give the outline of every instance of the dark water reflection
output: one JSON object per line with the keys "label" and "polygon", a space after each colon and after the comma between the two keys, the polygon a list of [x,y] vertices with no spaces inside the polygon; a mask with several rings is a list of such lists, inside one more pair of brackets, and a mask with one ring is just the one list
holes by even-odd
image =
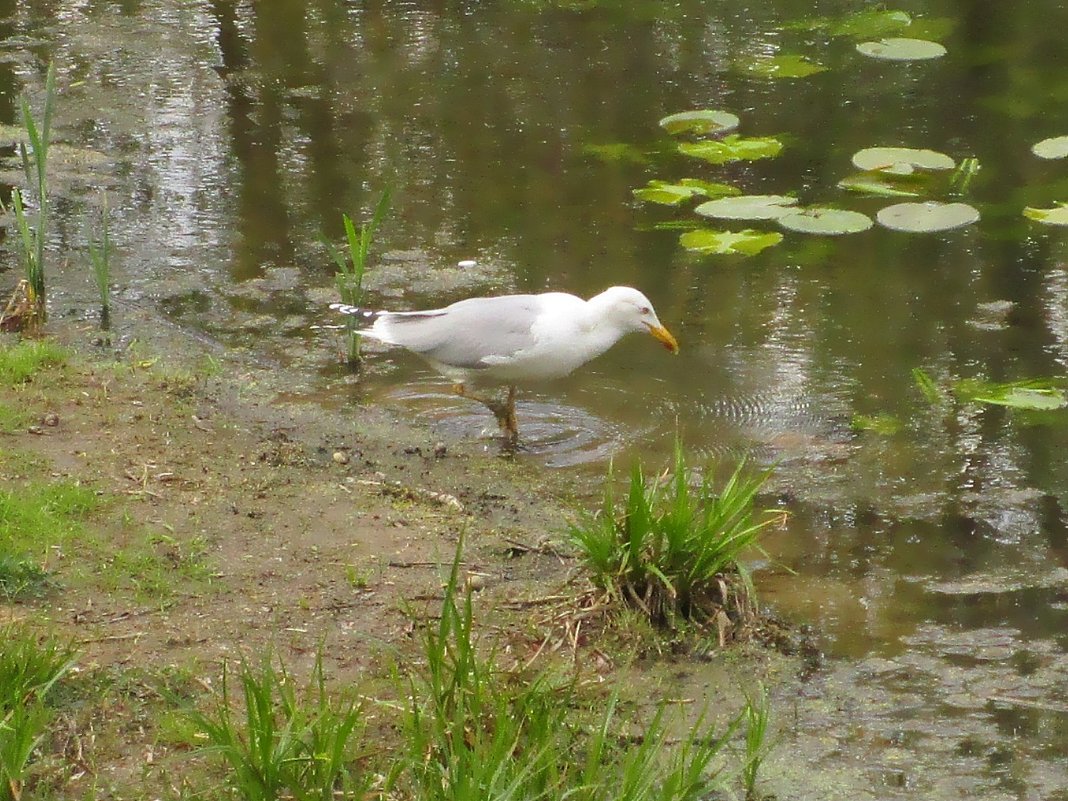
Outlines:
{"label": "dark water reflection", "polygon": [[[616,282],[643,287],[684,346],[676,360],[641,338],[628,339],[581,374],[527,392],[519,409],[530,430],[525,459],[597,476],[609,456],[666,456],[677,429],[697,456],[780,460],[775,489],[795,511],[791,523],[768,544],[775,561],[761,570],[767,597],[780,609],[817,622],[832,654],[850,657],[819,677],[799,704],[790,746],[832,780],[809,792],[793,778],[787,797],[1066,797],[1068,571],[1068,416],[925,403],[909,375],[920,366],[938,381],[1062,376],[1068,366],[1068,261],[1064,236],[1022,219],[1020,208],[1068,200],[1068,167],[1029,154],[1036,140],[1068,133],[1066,4],[900,3],[925,20],[947,20],[947,57],[935,62],[895,64],[864,60],[849,40],[785,28],[788,21],[870,7],[864,3],[632,2],[573,10],[539,2],[126,2],[0,4],[0,122],[13,122],[20,87],[38,96],[48,55],[60,67],[60,134],[86,157],[56,178],[64,198],[57,242],[80,250],[86,238],[82,206],[96,205],[99,186],[111,191],[121,297],[290,371],[296,395],[352,404],[352,385],[336,380],[334,334],[311,326],[327,322],[334,270],[320,237],[339,241],[341,211],[365,215],[387,183],[395,188],[394,206],[380,233],[370,286],[376,302],[403,307],[442,303],[470,294],[554,287],[588,295]],[[655,223],[689,216],[635,203],[630,191],[653,177],[728,180],[751,192],[797,192],[804,203],[836,203],[872,214],[888,202],[847,196],[835,187],[861,147],[890,144],[933,148],[982,163],[967,197],[984,215],[979,225],[949,234],[912,237],[879,229],[834,241],[789,234],[783,244],[749,260],[690,257]],[[419,416],[437,437],[477,438],[492,421],[403,354],[374,351],[357,397]],[[782,134],[789,146],[776,161],[715,168],[675,156],[655,122],[666,113],[706,106],[739,112],[746,135]],[[782,51],[809,54],[831,69],[801,81],[758,80],[732,69],[739,59]],[[89,308],[92,294],[81,277],[57,277],[56,304]],[[851,430],[853,415],[894,414],[903,428],[892,437]],[[613,145],[628,145],[625,159],[602,156]]]}

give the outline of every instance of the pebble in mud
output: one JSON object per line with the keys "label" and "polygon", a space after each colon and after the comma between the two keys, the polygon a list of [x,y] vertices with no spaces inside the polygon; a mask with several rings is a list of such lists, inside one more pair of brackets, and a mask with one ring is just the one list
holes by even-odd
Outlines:
{"label": "pebble in mud", "polygon": [[334,462],[340,465],[348,464],[350,460],[349,454],[343,451],[338,450],[334,452],[332,456]]}
{"label": "pebble in mud", "polygon": [[466,583],[468,589],[475,592],[485,589],[489,583],[489,578],[487,575],[480,573],[472,573],[467,576]]}

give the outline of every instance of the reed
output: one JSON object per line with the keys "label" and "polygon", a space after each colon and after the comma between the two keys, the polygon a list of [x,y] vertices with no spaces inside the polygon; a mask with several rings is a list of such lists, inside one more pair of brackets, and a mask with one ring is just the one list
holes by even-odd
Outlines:
{"label": "reed", "polygon": [[[47,164],[55,97],[55,64],[50,64],[46,76],[44,105],[40,120],[35,119],[27,99],[22,97],[20,104],[22,122],[27,139],[18,146],[27,186],[26,192],[17,188],[12,190],[10,200],[18,234],[17,240],[29,289],[29,298],[38,316],[43,317],[45,309],[45,256],[50,217]],[[31,214],[27,199],[36,205],[36,212]]]}
{"label": "reed", "polygon": [[109,213],[106,193],[102,193],[102,202],[101,233],[99,242],[90,236],[88,244],[93,280],[98,292],[101,305],[101,327],[106,330],[110,327],[110,282],[111,268],[110,264],[111,248],[109,228]]}
{"label": "reed", "polygon": [[28,770],[34,754],[45,733],[52,718],[52,711],[46,704],[46,697],[53,686],[74,664],[75,650],[53,639],[40,639],[24,626],[10,624],[0,629],[0,801],[18,801],[22,796]]}
{"label": "reed", "polygon": [[[374,234],[387,213],[391,197],[391,189],[387,187],[379,198],[370,221],[357,229],[353,221],[347,214],[343,214],[343,222],[346,234],[347,254],[327,242],[328,247],[338,268],[334,278],[342,303],[358,307],[363,297],[363,282],[367,267],[367,262]],[[346,316],[347,362],[353,366],[360,364],[360,337],[356,328],[357,318],[353,316]]]}

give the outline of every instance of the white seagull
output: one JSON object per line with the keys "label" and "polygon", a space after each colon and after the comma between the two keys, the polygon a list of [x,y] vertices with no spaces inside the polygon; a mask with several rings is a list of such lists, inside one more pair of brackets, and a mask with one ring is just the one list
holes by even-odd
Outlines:
{"label": "white seagull", "polygon": [[[678,353],[678,342],[660,322],[647,296],[632,287],[614,286],[587,300],[565,293],[520,294],[466,299],[440,309],[401,312],[375,311],[339,303],[330,304],[330,308],[346,315],[356,315],[365,327],[357,329],[359,334],[390,344],[399,345],[423,357],[435,369],[453,380],[458,394],[478,400],[492,410],[508,442],[516,442],[518,435],[515,413],[516,383],[562,377],[609,349],[628,332],[648,332],[673,353]],[[466,384],[482,378],[508,384],[507,400],[501,402],[467,394]]]}

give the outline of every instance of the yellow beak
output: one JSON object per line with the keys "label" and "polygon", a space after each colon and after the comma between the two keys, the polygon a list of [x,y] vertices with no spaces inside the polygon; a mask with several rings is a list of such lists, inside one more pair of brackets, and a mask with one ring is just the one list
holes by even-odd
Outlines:
{"label": "yellow beak", "polygon": [[664,345],[670,351],[674,354],[678,354],[679,346],[675,338],[666,328],[661,325],[653,325],[647,324],[650,334]]}

